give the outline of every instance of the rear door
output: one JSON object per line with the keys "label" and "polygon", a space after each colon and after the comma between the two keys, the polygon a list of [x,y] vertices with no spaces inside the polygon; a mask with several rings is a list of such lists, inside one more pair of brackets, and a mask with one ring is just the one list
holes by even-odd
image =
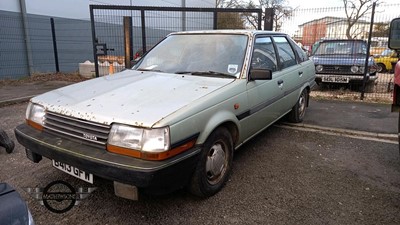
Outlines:
{"label": "rear door", "polygon": [[285,111],[289,110],[295,105],[300,94],[301,89],[304,82],[305,75],[303,66],[299,64],[296,54],[292,46],[286,36],[274,36],[273,38],[274,44],[275,42],[278,58],[278,63],[280,70],[282,74],[281,79],[283,82],[281,87],[283,92],[285,105]]}

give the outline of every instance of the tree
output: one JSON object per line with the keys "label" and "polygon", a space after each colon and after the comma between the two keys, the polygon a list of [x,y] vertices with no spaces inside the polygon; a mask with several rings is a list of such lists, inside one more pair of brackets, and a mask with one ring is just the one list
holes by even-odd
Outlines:
{"label": "tree", "polygon": [[[287,0],[255,0],[258,2],[256,3],[255,3],[251,0],[250,1],[247,5],[246,8],[262,8],[263,12],[263,19],[265,16],[265,9],[268,8],[273,8],[274,13],[273,17],[274,29],[276,31],[280,31],[281,27],[282,27],[283,19],[288,18],[292,15],[293,10],[291,7],[287,6]],[[256,29],[257,27],[257,20],[258,19],[253,16],[247,16],[247,19],[252,26]]]}
{"label": "tree", "polygon": [[[222,8],[260,8],[264,11],[262,17],[265,18],[265,8],[273,8],[274,10],[273,23],[274,21],[274,30],[278,31],[281,29],[284,18],[288,18],[291,16],[293,9],[287,5],[287,0],[251,0],[247,2],[239,0],[217,0],[217,7]],[[243,15],[246,19],[249,26],[257,30],[258,24],[258,16],[250,13],[245,13],[241,15]]]}
{"label": "tree", "polygon": [[219,12],[218,15],[217,24],[217,28],[220,29],[244,29],[245,27],[245,22],[243,18],[241,17],[240,13],[233,13],[223,12]]}
{"label": "tree", "polygon": [[[245,22],[241,13],[225,13],[220,12],[218,13],[217,28],[220,29],[244,29],[246,20]],[[238,0],[216,0],[216,7],[219,8],[238,8],[243,4]]]}
{"label": "tree", "polygon": [[375,37],[388,37],[389,35],[389,22],[385,23],[375,23],[374,25],[374,29],[372,33],[372,36]]}
{"label": "tree", "polygon": [[216,0],[216,7],[219,8],[235,8],[241,5],[240,1],[236,0]]}
{"label": "tree", "polygon": [[343,0],[346,16],[347,17],[346,22],[347,22],[346,35],[348,39],[353,39],[354,33],[356,32],[354,28],[352,31],[353,26],[363,17],[370,13],[369,11],[373,8],[373,3],[376,3],[380,0]]}

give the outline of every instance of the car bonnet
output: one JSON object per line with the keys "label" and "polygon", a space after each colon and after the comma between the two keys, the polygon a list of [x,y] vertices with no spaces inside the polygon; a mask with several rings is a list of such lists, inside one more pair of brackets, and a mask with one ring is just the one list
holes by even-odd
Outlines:
{"label": "car bonnet", "polygon": [[160,120],[204,96],[233,81],[235,79],[202,77],[187,75],[167,74],[148,71],[144,72],[127,70],[119,74],[99,78],[79,83],[52,91],[36,97],[30,101],[44,106],[49,111],[72,117],[108,125],[115,122],[144,127],[150,127]]}

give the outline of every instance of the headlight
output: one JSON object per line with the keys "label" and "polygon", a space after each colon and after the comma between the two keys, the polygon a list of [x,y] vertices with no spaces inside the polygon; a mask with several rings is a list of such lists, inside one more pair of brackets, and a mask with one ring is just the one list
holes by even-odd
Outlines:
{"label": "headlight", "polygon": [[364,73],[365,69],[365,67],[364,66],[360,66],[359,69],[360,73]]}
{"label": "headlight", "polygon": [[139,158],[143,158],[157,160],[161,160],[161,156],[170,149],[170,140],[169,129],[168,127],[152,129],[146,129],[140,128],[119,124],[113,124],[109,135],[107,147],[108,151],[124,155],[127,155]]}
{"label": "headlight", "polygon": [[359,67],[357,66],[352,66],[351,69],[352,74],[353,73],[357,73],[359,71]]}
{"label": "headlight", "polygon": [[315,68],[317,72],[322,72],[323,70],[323,66],[321,65],[317,65]]}
{"label": "headlight", "polygon": [[37,129],[42,130],[43,128],[45,111],[44,107],[40,106],[41,105],[35,104],[30,102],[27,109],[26,114],[26,120],[29,125]]}

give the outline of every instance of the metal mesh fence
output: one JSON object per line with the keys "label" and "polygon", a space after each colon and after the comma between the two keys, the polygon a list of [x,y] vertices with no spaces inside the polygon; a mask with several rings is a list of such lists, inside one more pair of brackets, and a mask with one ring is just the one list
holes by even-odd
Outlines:
{"label": "metal mesh fence", "polygon": [[[134,60],[157,43],[168,34],[175,31],[213,29],[261,29],[261,10],[257,9],[243,11],[232,9],[213,9],[185,8],[138,7],[106,6],[94,6],[92,13],[92,21],[61,18],[54,18],[54,31],[51,26],[50,17],[28,14],[26,31],[30,42],[31,52],[27,50],[24,27],[20,13],[0,11],[0,79],[25,77],[29,75],[28,57],[30,53],[32,72],[56,72],[58,63],[58,71],[63,72],[73,72],[78,70],[79,64],[87,60],[99,64],[99,75],[110,74],[110,64],[114,73],[126,67],[124,57],[128,54],[130,60]],[[329,8],[295,9],[290,16],[282,21],[280,31],[287,33],[297,42],[314,58],[317,47],[322,41],[345,39],[355,39],[368,42],[372,14],[370,10],[362,17],[356,21],[348,20],[344,7]],[[393,65],[398,59],[396,55],[387,48],[389,21],[400,16],[398,12],[399,4],[381,4],[376,7],[371,36],[369,55],[373,57],[376,67],[375,79],[368,79],[364,97],[371,100],[386,101],[391,101],[393,85]],[[359,83],[347,78],[333,80],[328,76],[319,79],[319,84],[313,94],[319,96],[335,98],[360,99],[363,88]],[[351,72],[351,65],[359,65],[356,76],[362,73],[362,59],[357,60],[357,52],[351,54],[348,58],[345,52],[345,44],[336,44],[341,52],[338,58],[328,58],[329,65],[323,68],[332,70],[322,75],[337,74],[344,68]],[[347,32],[348,22],[354,22],[353,27]],[[126,34],[131,36],[130,43],[126,43]],[[335,44],[325,45],[326,52]],[[89,73],[94,74],[94,67],[90,66]],[[129,34],[125,33],[127,24],[130,28]],[[346,56],[351,64],[344,64]],[[249,21],[245,18],[256,18],[256,21]],[[56,38],[52,37],[53,31]]]}
{"label": "metal mesh fence", "polygon": [[[27,14],[27,27],[24,27],[22,18],[20,14],[14,12],[0,11],[0,50],[0,79],[15,79],[25,77],[32,73],[58,72],[74,72],[78,71],[78,65],[82,62],[93,59],[93,53],[90,24],[89,20],[79,20],[63,18],[52,18],[45,16]],[[54,25],[52,30],[51,19],[53,19]],[[25,39],[29,40],[27,44]]]}
{"label": "metal mesh fence", "polygon": [[[387,47],[389,28],[389,24],[392,19],[400,16],[398,9],[400,8],[400,4],[381,4],[376,6],[374,16],[371,8],[366,14],[360,18],[356,20],[352,17],[348,17],[344,7],[309,9],[298,9],[294,10],[291,16],[283,21],[282,27],[282,31],[290,34],[309,54],[313,59],[316,65],[321,65],[320,67],[316,67],[319,86],[313,91],[313,95],[333,98],[360,99],[363,89],[361,77],[354,77],[361,75],[365,68],[361,68],[366,59],[362,53],[369,54],[376,64],[374,68],[369,67],[370,71],[368,74],[365,90],[364,98],[371,100],[383,101],[390,102],[392,98],[393,84],[393,64],[398,61],[397,55]],[[365,41],[370,46],[369,53],[366,52],[367,48],[356,44],[348,39]],[[372,16],[374,21],[372,26],[371,41],[368,41]],[[358,72],[353,66],[359,65]],[[352,27],[348,29],[350,23]],[[348,9],[349,12],[354,9]],[[351,77],[344,75],[353,75]]]}
{"label": "metal mesh fence", "polygon": [[26,56],[25,55],[26,50],[25,46],[24,35],[22,27],[22,22],[18,14],[4,12],[0,17],[1,32],[0,33],[0,79],[9,78],[17,78],[25,76],[29,74]]}
{"label": "metal mesh fence", "polygon": [[238,29],[255,28],[251,24],[247,23],[243,16],[250,15],[256,20],[256,28],[261,29],[261,9],[228,9],[206,8],[145,7],[127,6],[117,6],[91,5],[92,34],[94,38],[95,48],[95,62],[98,76],[116,72],[131,66],[131,63],[156,44],[171,32],[182,31],[200,30],[221,29]]}

